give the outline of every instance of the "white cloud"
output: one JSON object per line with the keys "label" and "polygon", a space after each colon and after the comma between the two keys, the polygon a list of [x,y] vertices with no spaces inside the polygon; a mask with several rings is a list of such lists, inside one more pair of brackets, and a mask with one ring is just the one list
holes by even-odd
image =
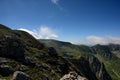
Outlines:
{"label": "white cloud", "polygon": [[18,29],[19,30],[25,31],[32,35],[37,39],[42,39],[40,38],[45,39],[51,39],[58,38],[58,36],[52,29],[47,26],[39,26],[41,27],[37,30],[33,29],[35,30],[30,30],[22,28]]}
{"label": "white cloud", "polygon": [[105,45],[112,43],[115,44],[120,44],[120,37],[108,36],[101,37],[99,36],[89,36],[85,38],[85,39],[77,41],[76,43],[75,41],[75,44],[79,44],[92,45],[98,44]]}
{"label": "white cloud", "polygon": [[46,26],[41,26],[39,31],[40,35],[41,35],[48,39],[53,38],[58,38],[58,35],[55,34],[53,30]]}
{"label": "white cloud", "polygon": [[51,2],[57,5],[59,4],[57,3],[61,0],[51,0]]}
{"label": "white cloud", "polygon": [[102,45],[107,44],[110,43],[108,41],[108,37],[104,37],[92,36],[88,36],[87,38],[86,36],[86,41],[90,44],[104,44]]}

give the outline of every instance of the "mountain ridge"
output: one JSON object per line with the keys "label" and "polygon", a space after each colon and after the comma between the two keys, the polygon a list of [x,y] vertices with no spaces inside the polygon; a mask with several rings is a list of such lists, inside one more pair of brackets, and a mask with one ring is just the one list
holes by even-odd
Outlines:
{"label": "mountain ridge", "polygon": [[[0,69],[0,79],[4,79],[8,80],[15,79],[25,78],[35,80],[60,80],[64,75],[69,73],[70,71],[74,71],[79,75],[88,79],[89,80],[112,80],[119,79],[119,78],[115,76],[109,75],[108,71],[111,67],[105,65],[105,63],[103,63],[101,59],[105,59],[109,60],[109,58],[106,58],[106,54],[102,56],[98,56],[101,57],[100,59],[94,53],[93,54],[90,47],[84,46],[78,47],[80,46],[73,45],[70,43],[64,44],[66,43],[60,43],[61,47],[48,46],[43,43],[42,40],[37,40],[32,36],[26,32],[17,30],[13,30],[6,27],[7,26],[0,25]],[[63,50],[66,55],[66,51],[67,52],[71,54],[67,54],[67,58],[63,55],[61,55]],[[16,76],[15,77],[11,75],[21,75],[20,77]],[[118,63],[119,63],[116,59],[114,60]],[[114,72],[118,74],[115,69]],[[101,50],[99,50],[99,53],[101,53]],[[116,68],[117,65],[115,64],[116,66],[114,67]],[[61,52],[59,51],[57,50],[61,50]],[[49,45],[51,44],[46,43]],[[103,57],[104,56],[105,56],[105,58]],[[114,58],[116,57],[111,57]]]}
{"label": "mountain ridge", "polygon": [[[50,47],[51,45],[51,47],[55,47],[55,49],[59,51],[57,52],[60,52],[61,55],[71,58],[71,57],[74,58],[72,57],[77,58],[78,56],[85,55],[93,55],[99,59],[97,60],[99,60],[105,64],[107,70],[111,75],[111,76],[116,79],[112,79],[114,80],[118,80],[119,79],[120,72],[119,74],[120,70],[119,71],[120,64],[119,66],[120,62],[120,51],[119,53],[120,49],[120,45],[118,44],[101,45],[98,44],[93,46],[79,45],[71,44],[68,46],[63,45],[61,46],[58,45],[59,42],[62,43],[61,41],[58,41],[57,44],[55,40],[55,43],[53,39],[53,41],[51,40],[47,42],[47,40],[43,41],[45,40],[41,40],[41,42],[42,42],[46,45]],[[112,69],[116,71],[117,72],[117,76],[116,73],[114,74],[115,73],[111,70],[109,69]],[[58,46],[59,48],[60,49],[56,49]],[[64,50],[65,48],[66,50],[66,51]],[[119,77],[117,78],[115,77]]]}

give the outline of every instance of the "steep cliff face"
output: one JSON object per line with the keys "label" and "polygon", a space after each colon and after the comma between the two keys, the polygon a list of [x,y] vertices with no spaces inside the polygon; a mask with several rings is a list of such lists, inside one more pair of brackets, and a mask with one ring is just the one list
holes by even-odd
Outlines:
{"label": "steep cliff face", "polygon": [[[51,47],[48,47],[42,44],[41,41],[36,40],[36,39],[26,32],[17,30],[13,30],[4,26],[5,25],[0,25],[0,66],[0,79],[4,79],[8,80],[16,78],[21,79],[21,78],[22,77],[34,80],[58,80],[66,74],[67,74],[71,71],[75,71],[77,74],[86,79],[91,80],[111,80],[111,78],[109,74],[107,72],[103,63],[99,61],[96,57],[89,55],[81,55],[82,56],[78,58],[70,57],[66,57],[59,55],[55,48]],[[92,53],[91,48],[85,46],[80,48],[77,47],[77,50],[81,49],[80,51],[86,52],[89,51],[91,52],[88,54]],[[61,41],[60,45],[68,46],[70,50],[76,46],[70,46],[73,44],[68,43],[65,45]],[[21,76],[21,77],[16,77],[20,74]],[[84,50],[87,48],[89,48],[89,50]],[[15,75],[15,77],[13,76],[12,78],[12,75]],[[16,72],[17,70],[17,74],[15,74]],[[73,49],[72,51],[74,52]]]}
{"label": "steep cliff face", "polygon": [[112,79],[108,73],[107,72],[104,66],[104,64],[99,61],[96,57],[92,56],[83,56],[85,57],[81,57],[77,60],[72,62],[81,70],[81,71],[85,76],[86,77],[90,80],[112,80]]}

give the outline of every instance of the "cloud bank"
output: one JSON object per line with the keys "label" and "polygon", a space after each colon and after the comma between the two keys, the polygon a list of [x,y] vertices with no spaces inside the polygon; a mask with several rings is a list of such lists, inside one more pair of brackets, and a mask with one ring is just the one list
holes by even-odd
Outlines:
{"label": "cloud bank", "polygon": [[33,36],[37,39],[53,39],[58,38],[58,36],[52,29],[47,26],[40,26],[40,28],[38,29],[30,30],[22,28],[18,29],[19,30],[25,31],[32,35]]}
{"label": "cloud bank", "polygon": [[87,36],[85,39],[77,41],[76,43],[75,41],[75,44],[79,44],[92,45],[98,44],[105,45],[112,43],[115,44],[120,44],[120,37],[108,36],[101,37],[99,36]]}
{"label": "cloud bank", "polygon": [[[78,41],[79,40],[71,41],[73,44],[79,44],[90,45],[94,45],[98,44],[105,45],[112,43],[113,44],[120,44],[120,37],[110,36],[97,36],[91,35],[93,36],[88,36],[83,39],[82,39]],[[55,39],[59,37],[55,32],[55,31],[50,28],[51,27],[45,26],[40,26],[40,28],[39,29],[31,30],[26,29],[22,28],[18,29],[24,31],[25,31],[29,33],[35,37],[37,39]]]}

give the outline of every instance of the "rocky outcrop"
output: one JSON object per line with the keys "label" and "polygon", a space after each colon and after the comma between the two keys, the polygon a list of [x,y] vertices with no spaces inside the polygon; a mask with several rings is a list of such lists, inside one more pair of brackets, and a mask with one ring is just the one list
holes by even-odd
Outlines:
{"label": "rocky outcrop", "polygon": [[79,75],[74,71],[70,71],[72,72],[69,72],[69,74],[65,74],[60,80],[89,80],[87,79],[86,78]]}
{"label": "rocky outcrop", "polygon": [[25,50],[25,45],[18,39],[14,37],[7,35],[5,36],[3,37],[5,38],[0,39],[0,55],[1,57],[5,57],[17,59],[23,59],[25,55],[24,56]]}
{"label": "rocky outcrop", "polygon": [[16,71],[15,73],[14,71],[13,78],[10,80],[32,80],[29,75],[28,75],[25,73],[20,71]]}

